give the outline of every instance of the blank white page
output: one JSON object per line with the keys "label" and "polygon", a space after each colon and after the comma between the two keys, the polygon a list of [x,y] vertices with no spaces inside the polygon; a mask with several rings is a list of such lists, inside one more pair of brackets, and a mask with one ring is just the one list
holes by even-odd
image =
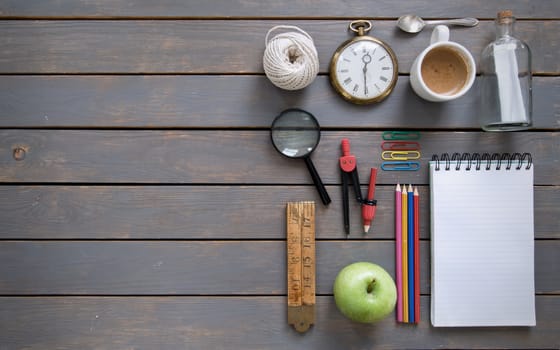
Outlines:
{"label": "blank white page", "polygon": [[478,170],[466,170],[464,164],[457,172],[454,160],[449,170],[445,170],[445,162],[441,162],[440,170],[435,170],[435,162],[430,162],[431,204],[431,317],[432,325],[437,327],[486,326],[535,326],[534,250],[533,187],[533,165],[527,170],[524,165],[519,171],[513,165],[509,171],[503,164],[500,170],[496,170],[496,164],[491,165],[491,170],[485,170],[485,164]]}

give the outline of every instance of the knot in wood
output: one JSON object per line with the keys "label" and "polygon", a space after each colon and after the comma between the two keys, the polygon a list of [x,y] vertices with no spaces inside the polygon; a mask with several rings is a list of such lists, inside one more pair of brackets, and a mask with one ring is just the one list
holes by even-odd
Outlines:
{"label": "knot in wood", "polygon": [[24,159],[26,155],[26,150],[20,147],[16,147],[13,151],[13,157],[16,161],[20,161]]}

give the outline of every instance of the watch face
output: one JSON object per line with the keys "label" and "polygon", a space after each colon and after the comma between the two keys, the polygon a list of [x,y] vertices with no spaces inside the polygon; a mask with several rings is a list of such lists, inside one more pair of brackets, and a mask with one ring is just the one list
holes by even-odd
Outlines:
{"label": "watch face", "polygon": [[331,64],[331,79],[336,88],[341,92],[344,97],[354,102],[361,103],[365,103],[379,101],[389,94],[394,85],[396,78],[396,66],[393,60],[393,54],[388,51],[385,47],[375,40],[362,39],[350,42],[335,55]]}

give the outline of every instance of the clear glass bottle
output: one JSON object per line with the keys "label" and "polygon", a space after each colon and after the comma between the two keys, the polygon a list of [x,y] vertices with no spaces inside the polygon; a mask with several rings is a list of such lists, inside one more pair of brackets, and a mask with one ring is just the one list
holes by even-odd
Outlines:
{"label": "clear glass bottle", "polygon": [[510,10],[499,12],[495,22],[496,26],[496,40],[491,43],[483,50],[480,64],[481,76],[481,101],[480,122],[483,129],[487,131],[509,131],[529,129],[532,125],[532,91],[531,52],[526,43],[514,37],[514,30],[515,18]]}

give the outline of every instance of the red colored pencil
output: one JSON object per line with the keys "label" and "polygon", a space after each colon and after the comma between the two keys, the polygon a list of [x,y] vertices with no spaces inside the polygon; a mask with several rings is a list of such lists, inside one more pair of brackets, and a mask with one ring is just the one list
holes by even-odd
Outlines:
{"label": "red colored pencil", "polygon": [[414,310],[414,322],[419,324],[420,318],[420,270],[419,247],[419,238],[420,234],[419,221],[419,194],[416,186],[414,190],[414,256],[414,284],[414,303],[415,301]]}
{"label": "red colored pencil", "polygon": [[397,322],[403,322],[403,296],[402,273],[402,209],[401,205],[402,195],[401,188],[399,184],[397,184],[395,195],[395,226],[396,248],[396,263],[397,297]]}
{"label": "red colored pencil", "polygon": [[402,248],[401,252],[402,262],[402,291],[403,299],[403,323],[410,323],[409,316],[409,307],[411,307],[408,302],[409,291],[408,289],[414,287],[408,285],[408,226],[407,228],[408,220],[408,203],[407,205],[408,193],[405,185],[403,185],[401,196],[401,217],[402,221],[401,228],[401,233],[402,237],[401,244]]}

